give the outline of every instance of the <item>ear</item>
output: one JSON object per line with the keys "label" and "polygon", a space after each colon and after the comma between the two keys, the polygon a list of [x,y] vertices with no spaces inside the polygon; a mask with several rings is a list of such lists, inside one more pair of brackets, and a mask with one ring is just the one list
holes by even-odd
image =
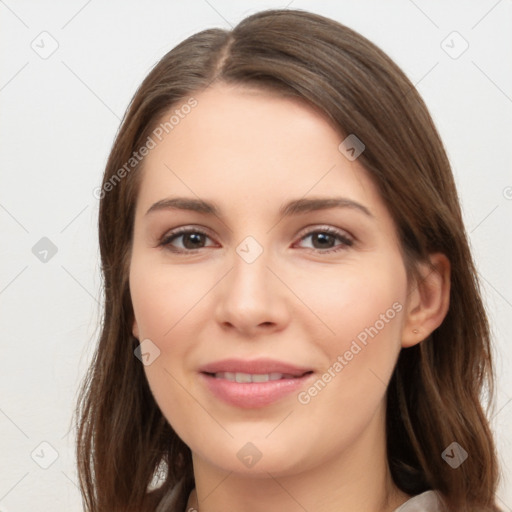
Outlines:
{"label": "ear", "polygon": [[446,255],[439,253],[430,254],[431,265],[424,263],[420,264],[419,271],[420,276],[411,283],[409,290],[402,336],[402,347],[409,347],[417,344],[429,336],[443,321],[449,309],[450,295],[450,285],[451,265]]}

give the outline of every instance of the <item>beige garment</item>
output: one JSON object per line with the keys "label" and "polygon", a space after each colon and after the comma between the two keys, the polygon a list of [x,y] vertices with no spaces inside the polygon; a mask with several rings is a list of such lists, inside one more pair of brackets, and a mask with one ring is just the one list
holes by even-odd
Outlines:
{"label": "beige garment", "polygon": [[[438,492],[430,490],[413,497],[392,512],[443,512],[442,504],[438,497]],[[183,483],[181,480],[180,482],[166,498],[160,503],[155,512],[169,512],[175,510],[176,504],[176,498],[177,492]],[[187,506],[182,512],[195,512],[195,509],[191,509]],[[188,501],[190,504],[190,495]]]}
{"label": "beige garment", "polygon": [[432,490],[430,490],[413,497],[393,511],[396,512],[442,512],[442,506],[438,497],[438,493]]}
{"label": "beige garment", "polygon": [[177,510],[178,502],[178,496],[184,484],[184,480],[182,478],[174,488],[173,488],[171,492],[166,494],[155,509],[155,512],[173,512]]}
{"label": "beige garment", "polygon": [[[435,491],[431,490],[413,497],[392,512],[442,512],[441,502],[438,498],[438,495]],[[193,508],[187,507],[184,512],[198,512]],[[189,495],[189,503],[191,503],[191,498]]]}

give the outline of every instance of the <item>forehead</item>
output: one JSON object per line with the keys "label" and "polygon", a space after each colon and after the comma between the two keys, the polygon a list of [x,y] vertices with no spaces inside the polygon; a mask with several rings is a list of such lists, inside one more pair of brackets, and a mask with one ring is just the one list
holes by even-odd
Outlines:
{"label": "forehead", "polygon": [[144,160],[142,180],[138,201],[147,207],[167,194],[207,197],[227,207],[245,201],[246,207],[255,211],[265,205],[281,205],[284,198],[296,198],[308,195],[341,195],[382,208],[377,192],[367,172],[357,161],[349,161],[339,149],[344,136],[325,115],[302,100],[260,90],[228,85],[215,85],[193,96],[196,102],[195,107],[180,110],[187,100],[173,107],[161,120],[165,123],[174,114],[173,123],[164,124],[163,135]]}

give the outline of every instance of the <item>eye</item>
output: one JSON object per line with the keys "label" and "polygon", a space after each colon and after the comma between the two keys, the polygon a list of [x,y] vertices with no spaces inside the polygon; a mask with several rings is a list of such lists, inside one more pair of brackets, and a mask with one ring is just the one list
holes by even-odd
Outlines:
{"label": "eye", "polygon": [[[191,253],[206,247],[205,242],[211,237],[205,232],[197,228],[179,228],[164,235],[158,245],[176,253]],[[310,231],[299,239],[302,241],[311,238],[313,245],[312,250],[321,253],[329,253],[341,251],[353,245],[354,241],[350,236],[343,231],[327,226],[325,226],[318,229]],[[181,247],[176,247],[175,242],[181,238]],[[332,245],[337,241],[341,242],[336,245]]]}
{"label": "eye", "polygon": [[[354,244],[354,240],[348,236],[345,232],[331,227],[326,226],[309,232],[301,238],[301,241],[311,237],[313,245],[312,249],[317,252],[324,253],[338,252],[352,246]],[[337,245],[333,245],[337,239],[340,243]]]}
{"label": "eye", "polygon": [[[203,247],[203,245],[209,237],[205,232],[196,228],[180,228],[166,234],[160,241],[159,246],[165,247],[173,252],[183,253],[186,252],[192,252]],[[174,241],[181,238],[182,240],[181,247],[176,248],[173,244]]]}

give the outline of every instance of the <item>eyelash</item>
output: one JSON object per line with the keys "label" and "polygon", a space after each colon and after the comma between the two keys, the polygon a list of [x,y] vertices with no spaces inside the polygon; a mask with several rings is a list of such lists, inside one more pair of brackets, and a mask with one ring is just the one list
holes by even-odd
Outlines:
{"label": "eyelash", "polygon": [[[301,241],[310,236],[316,234],[327,234],[338,239],[342,243],[332,248],[324,250],[322,249],[308,248],[314,252],[322,254],[331,253],[336,253],[340,251],[345,250],[353,245],[354,241],[345,235],[342,231],[327,226],[317,229],[308,232],[300,238]],[[192,249],[180,249],[172,248],[171,243],[173,241],[181,236],[188,234],[200,234],[210,238],[206,232],[198,228],[178,228],[162,237],[158,245],[178,254],[193,254],[204,248]]]}

